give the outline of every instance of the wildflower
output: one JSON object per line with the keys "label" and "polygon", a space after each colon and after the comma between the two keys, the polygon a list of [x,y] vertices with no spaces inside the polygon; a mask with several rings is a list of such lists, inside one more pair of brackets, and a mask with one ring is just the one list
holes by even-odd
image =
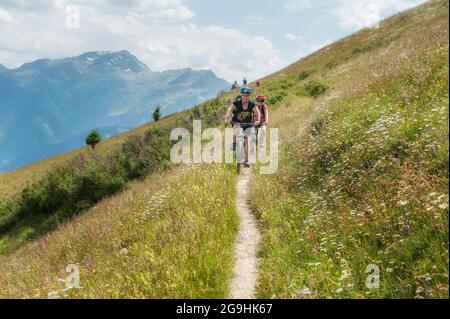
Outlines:
{"label": "wildflower", "polygon": [[309,296],[311,293],[310,289],[307,287],[305,287],[300,290],[300,291],[293,295],[298,298],[303,298]]}
{"label": "wildflower", "polygon": [[321,264],[320,262],[315,262],[317,263],[309,263],[306,265],[311,266],[317,266]]}
{"label": "wildflower", "polygon": [[444,209],[448,209],[449,208],[449,204],[448,203],[444,203],[444,204],[439,205],[439,208]]}
{"label": "wildflower", "polygon": [[343,288],[337,288],[339,289],[335,289],[337,290],[334,292],[339,293],[343,292]]}
{"label": "wildflower", "polygon": [[408,201],[406,200],[401,200],[396,203],[400,206],[404,206],[408,204]]}

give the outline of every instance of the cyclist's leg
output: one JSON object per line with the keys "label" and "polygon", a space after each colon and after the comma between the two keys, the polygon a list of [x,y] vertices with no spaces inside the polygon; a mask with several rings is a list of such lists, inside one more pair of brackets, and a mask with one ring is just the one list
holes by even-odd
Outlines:
{"label": "cyclist's leg", "polygon": [[[245,146],[245,162],[249,164],[250,152],[252,152],[252,156],[254,155],[254,145],[256,137],[255,134],[256,134],[255,127],[253,126],[249,126],[244,130]],[[255,159],[252,157],[251,162],[253,163]]]}
{"label": "cyclist's leg", "polygon": [[240,124],[238,123],[233,123],[233,146],[232,144],[233,150],[236,150],[236,139],[238,135],[239,137],[239,132],[241,128]]}
{"label": "cyclist's leg", "polygon": [[249,155],[249,137],[248,135],[244,135],[244,149],[245,163],[248,163]]}

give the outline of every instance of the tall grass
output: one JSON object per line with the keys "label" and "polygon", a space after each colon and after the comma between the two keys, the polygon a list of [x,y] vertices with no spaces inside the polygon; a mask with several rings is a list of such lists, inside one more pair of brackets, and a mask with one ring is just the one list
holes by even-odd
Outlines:
{"label": "tall grass", "polygon": [[46,176],[28,186],[23,190],[21,198],[16,202],[0,205],[0,253],[6,253],[16,248],[26,240],[35,238],[54,228],[61,222],[82,211],[91,207],[100,200],[114,194],[123,189],[130,180],[144,177],[153,172],[167,168],[169,164],[170,144],[168,131],[157,128],[150,128],[142,139],[140,136],[131,137],[123,143],[121,150],[108,156],[103,156],[92,153],[89,157],[78,156],[65,165],[56,168],[48,172]]}
{"label": "tall grass", "polygon": [[[238,222],[234,206],[234,171],[221,164],[195,167],[178,167],[163,173],[154,174],[143,181],[135,183],[119,195],[102,201],[82,215],[62,225],[55,231],[36,241],[29,243],[9,256],[0,256],[0,298],[15,297],[47,298],[49,294],[63,298],[211,298],[226,297],[231,270],[233,245]],[[80,270],[80,289],[65,290],[64,279],[70,274],[65,272],[67,264],[77,264]]]}
{"label": "tall grass", "polygon": [[[281,166],[276,176],[259,176],[252,190],[252,204],[261,223],[263,235],[261,272],[258,289],[260,297],[315,298],[449,298],[448,245],[448,156],[448,13],[436,9],[439,3],[435,2],[418,9],[422,22],[414,24],[414,30],[404,34],[404,40],[395,43],[404,51],[402,61],[389,54],[380,57],[378,46],[366,51],[384,72],[376,77],[369,78],[362,73],[356,73],[361,56],[355,55],[346,68],[329,70],[324,63],[323,73],[341,95],[330,93],[328,97],[315,99],[317,113],[311,115],[306,125],[300,121],[283,130],[284,141]],[[381,272],[379,289],[369,289],[366,285],[368,265],[376,265]],[[293,108],[303,108],[296,100],[291,107],[275,112],[273,118],[282,123]],[[418,20],[413,11],[402,21]],[[346,71],[352,75],[351,81],[341,81],[339,77],[348,79]],[[412,34],[420,29],[420,37]],[[431,28],[428,19],[434,23]]]}

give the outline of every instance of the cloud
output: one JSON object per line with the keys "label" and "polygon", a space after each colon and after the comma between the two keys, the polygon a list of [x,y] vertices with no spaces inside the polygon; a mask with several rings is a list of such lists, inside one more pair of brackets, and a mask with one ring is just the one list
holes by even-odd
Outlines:
{"label": "cloud", "polygon": [[0,10],[0,24],[3,20],[3,22],[11,22],[13,21],[13,17],[8,11],[1,9]]}
{"label": "cloud", "polygon": [[296,36],[293,34],[288,32],[288,33],[285,34],[285,38],[291,41],[298,42],[303,40],[305,38],[302,36]]}
{"label": "cloud", "polygon": [[341,0],[334,12],[335,16],[338,18],[340,26],[346,28],[354,28],[356,29],[373,26],[389,14],[393,12],[399,12],[426,2],[426,0]]}
{"label": "cloud", "polygon": [[[155,71],[190,67],[196,69],[212,69],[217,75],[230,81],[237,80],[245,76],[250,80],[266,75],[288,64],[270,41],[264,38],[247,34],[242,30],[217,26],[199,26],[191,22],[195,13],[184,5],[181,0],[99,0],[94,6],[90,0],[54,0],[52,5],[44,11],[31,7],[20,6],[9,14],[1,14],[0,19],[2,34],[0,41],[0,63],[10,67],[16,67],[23,63],[40,58],[59,58],[77,55],[87,51],[113,51],[127,49]],[[80,28],[69,29],[65,27],[66,13],[65,6],[70,3],[78,5],[80,12]],[[4,3],[0,2],[0,12],[8,12],[1,9]]]}
{"label": "cloud", "polygon": [[311,7],[311,0],[284,0],[283,4],[283,8],[291,12],[295,12],[303,10]]}
{"label": "cloud", "polygon": [[10,10],[27,11],[43,11],[47,10],[51,8],[55,5],[55,1],[50,0],[36,0],[32,1],[26,0],[2,0],[0,4],[0,9],[2,8]]}
{"label": "cloud", "polygon": [[129,108],[123,108],[125,109],[115,110],[114,110],[107,114],[107,117],[114,117],[119,116],[125,114],[129,111]]}

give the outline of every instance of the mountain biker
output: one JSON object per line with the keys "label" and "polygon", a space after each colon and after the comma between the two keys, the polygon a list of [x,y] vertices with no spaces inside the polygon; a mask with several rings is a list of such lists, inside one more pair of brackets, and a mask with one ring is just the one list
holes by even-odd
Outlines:
{"label": "mountain biker", "polygon": [[257,107],[260,113],[260,118],[259,125],[255,126],[257,127],[257,134],[259,147],[263,147],[264,144],[265,146],[266,128],[269,122],[269,117],[268,106],[265,102],[266,98],[264,95],[260,94],[256,95]]}
{"label": "mountain biker", "polygon": [[[254,103],[250,100],[250,96],[253,91],[250,87],[242,87],[240,91],[242,99],[234,101],[229,107],[225,117],[225,121],[228,125],[231,114],[232,118],[231,123],[234,129],[233,132],[233,150],[237,149],[236,148],[236,137],[239,133],[240,129],[243,128],[245,132],[246,129],[254,126],[259,124],[260,118],[260,114],[259,110]],[[248,133],[243,136],[245,140],[244,147],[245,162],[244,165],[246,167],[250,167],[248,159],[249,152],[248,137]]]}

